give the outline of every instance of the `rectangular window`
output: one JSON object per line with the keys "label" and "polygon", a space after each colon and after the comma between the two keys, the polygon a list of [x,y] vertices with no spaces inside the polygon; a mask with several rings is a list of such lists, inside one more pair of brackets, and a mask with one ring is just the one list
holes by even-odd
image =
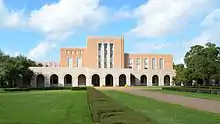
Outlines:
{"label": "rectangular window", "polygon": [[102,43],[98,43],[98,68],[101,68],[102,66],[101,59],[101,55]]}
{"label": "rectangular window", "polygon": [[156,68],[156,58],[152,58],[152,69],[155,70]]}
{"label": "rectangular window", "polygon": [[69,55],[70,53],[69,49],[68,51],[67,49],[66,54]]}
{"label": "rectangular window", "polygon": [[77,65],[77,67],[81,67],[82,66],[82,62],[81,57],[77,57],[76,67]]}
{"label": "rectangular window", "polygon": [[110,43],[110,68],[113,68],[113,43]]}
{"label": "rectangular window", "polygon": [[164,60],[165,59],[161,58],[159,60],[159,69],[164,69]]}
{"label": "rectangular window", "polygon": [[71,68],[73,67],[73,59],[72,58],[68,58],[68,67]]}
{"label": "rectangular window", "polygon": [[148,58],[144,58],[144,69],[148,69],[149,67],[149,62]]}
{"label": "rectangular window", "polygon": [[133,63],[133,59],[131,58],[129,58],[128,65],[130,69],[132,69]]}
{"label": "rectangular window", "polygon": [[141,69],[140,62],[140,58],[137,58],[136,61],[136,66],[139,71]]}
{"label": "rectangular window", "polygon": [[104,68],[107,68],[107,45],[109,44],[105,43],[104,44]]}

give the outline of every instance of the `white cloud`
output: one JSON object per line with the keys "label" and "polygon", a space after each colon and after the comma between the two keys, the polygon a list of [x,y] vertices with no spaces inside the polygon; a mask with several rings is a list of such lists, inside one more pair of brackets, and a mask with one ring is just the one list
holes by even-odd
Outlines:
{"label": "white cloud", "polygon": [[208,14],[205,18],[201,23],[201,25],[203,28],[200,34],[199,35],[188,42],[188,45],[191,46],[196,44],[205,45],[205,43],[210,42],[214,43],[218,45],[220,45],[220,37],[219,33],[220,27],[220,9],[216,9],[214,10]]}
{"label": "white cloud", "polygon": [[[46,37],[44,41],[42,42],[36,47],[30,51],[28,56],[31,58],[35,58],[42,57],[50,50],[55,47],[51,47],[51,43],[56,45],[60,41],[61,41],[70,36],[77,31],[81,29],[97,28],[99,25],[105,21],[107,15],[107,11],[105,7],[99,5],[99,0],[61,0],[58,2],[53,4],[47,5],[45,5],[38,10],[36,10],[31,12],[29,22],[28,22],[31,27],[43,33]],[[35,55],[38,54],[37,56]]]}
{"label": "white cloud", "polygon": [[96,23],[98,24],[105,19],[105,8],[100,6],[99,5],[99,0],[80,0],[82,1],[76,0],[61,0],[58,2],[53,4],[47,5],[45,5],[38,10],[31,12],[29,23],[32,27],[45,33],[52,33],[67,32],[73,30],[78,27],[84,27],[86,23],[88,27],[89,26]]}
{"label": "white cloud", "polygon": [[20,27],[25,25],[24,16],[22,12],[23,11],[18,11],[10,10],[6,7],[3,1],[4,0],[0,0],[0,18],[1,16],[0,23],[0,28],[15,28]]}
{"label": "white cloud", "polygon": [[56,44],[51,42],[46,41],[42,41],[42,42],[38,44],[35,48],[30,51],[28,55],[28,58],[39,58],[43,56],[50,50],[55,47],[56,47]]}
{"label": "white cloud", "polygon": [[128,7],[130,6],[122,6],[121,8],[114,13],[113,14],[112,18],[114,19],[112,20],[121,20],[131,18],[133,17],[132,10]]}
{"label": "white cloud", "polygon": [[215,26],[213,27],[217,26],[215,25],[220,26],[220,9],[216,9],[214,10],[208,14],[202,22],[201,21],[201,26],[208,27]]}
{"label": "white cloud", "polygon": [[138,23],[136,27],[130,31],[130,33],[135,34],[139,36],[146,37],[153,37],[162,36],[171,33],[180,29],[184,28],[185,26],[193,16],[195,14],[198,12],[201,12],[201,10],[207,8],[214,1],[212,0],[149,0],[149,1],[139,7],[134,11],[134,15],[138,18]]}

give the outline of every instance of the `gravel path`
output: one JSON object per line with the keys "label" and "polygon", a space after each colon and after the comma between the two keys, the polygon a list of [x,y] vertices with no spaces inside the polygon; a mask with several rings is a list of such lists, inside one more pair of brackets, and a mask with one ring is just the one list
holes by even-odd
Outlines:
{"label": "gravel path", "polygon": [[195,109],[207,111],[220,114],[220,101],[211,100],[205,99],[195,98],[183,96],[175,95],[165,94],[158,92],[144,91],[140,89],[136,88],[106,88],[109,89],[123,91],[123,92],[135,95],[143,96],[149,98],[156,99],[154,100],[162,101],[174,104],[178,104],[183,106]]}

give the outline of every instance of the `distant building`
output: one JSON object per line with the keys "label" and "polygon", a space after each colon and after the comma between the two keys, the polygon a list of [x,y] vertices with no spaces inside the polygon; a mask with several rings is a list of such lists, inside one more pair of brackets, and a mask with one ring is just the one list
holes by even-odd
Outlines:
{"label": "distant building", "polygon": [[42,63],[43,67],[60,67],[59,62],[44,62]]}
{"label": "distant building", "polygon": [[[38,87],[63,86],[81,86],[79,85],[90,86],[92,85],[97,86],[122,86],[129,85],[127,86],[136,85],[161,86],[165,85],[169,86],[171,82],[174,75],[173,64],[173,56],[166,54],[136,54],[124,53],[124,37],[87,37],[87,48],[61,48],[60,55],[60,64],[50,63],[44,64],[44,67],[34,67],[30,68],[36,73],[36,78],[31,82],[34,86]],[[146,50],[148,47],[146,45]]]}

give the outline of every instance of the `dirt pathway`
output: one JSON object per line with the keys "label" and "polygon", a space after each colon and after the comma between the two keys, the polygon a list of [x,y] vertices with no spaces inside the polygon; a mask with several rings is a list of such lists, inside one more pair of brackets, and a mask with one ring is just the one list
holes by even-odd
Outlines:
{"label": "dirt pathway", "polygon": [[207,111],[220,114],[220,101],[217,101],[205,99],[195,98],[183,96],[175,95],[165,94],[158,92],[144,91],[140,89],[136,88],[108,88],[110,89],[122,91],[130,94],[142,96],[154,99],[160,101],[169,102],[167,103],[178,104],[187,107],[195,109]]}

